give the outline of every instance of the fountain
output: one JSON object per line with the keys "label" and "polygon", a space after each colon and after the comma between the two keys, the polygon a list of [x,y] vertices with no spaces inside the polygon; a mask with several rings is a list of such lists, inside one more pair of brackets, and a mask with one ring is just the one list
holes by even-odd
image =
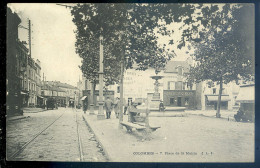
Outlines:
{"label": "fountain", "polygon": [[158,109],[159,111],[159,106],[160,102],[161,98],[160,100],[159,86],[160,82],[159,84],[158,80],[163,78],[163,76],[161,76],[157,75],[157,72],[156,75],[152,76],[150,77],[155,80],[154,86],[155,92],[153,94],[152,100],[151,100],[149,108],[152,109]]}

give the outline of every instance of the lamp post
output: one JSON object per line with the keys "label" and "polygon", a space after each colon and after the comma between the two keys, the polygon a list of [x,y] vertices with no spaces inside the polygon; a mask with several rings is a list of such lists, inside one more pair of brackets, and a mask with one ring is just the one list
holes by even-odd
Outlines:
{"label": "lamp post", "polygon": [[104,102],[103,99],[103,37],[104,36],[100,35],[100,55],[99,66],[100,64],[99,69],[99,100],[98,105],[99,103],[99,109],[97,117],[98,120],[102,120],[106,118],[105,117],[103,109]]}
{"label": "lamp post", "polygon": [[90,110],[89,114],[92,115],[96,114],[94,112],[94,102],[93,98],[95,90],[94,89],[94,84],[95,83],[91,82],[90,96]]}

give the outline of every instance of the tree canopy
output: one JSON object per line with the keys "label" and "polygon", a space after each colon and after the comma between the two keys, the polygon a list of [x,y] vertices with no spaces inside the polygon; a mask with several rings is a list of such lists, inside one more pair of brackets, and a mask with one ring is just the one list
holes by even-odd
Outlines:
{"label": "tree canopy", "polygon": [[[171,36],[174,32],[167,30],[166,25],[175,22],[183,21],[188,24],[191,20],[188,20],[191,16],[195,8],[191,5],[183,4],[123,4],[110,4],[79,4],[72,9],[71,13],[73,17],[73,21],[77,27],[76,34],[76,51],[83,60],[82,63],[81,69],[87,78],[94,82],[97,78],[97,73],[99,65],[99,35],[104,35],[104,51],[105,79],[106,83],[118,82],[119,69],[118,62],[123,61],[128,62],[126,68],[132,68],[132,64],[136,63],[138,67],[137,70],[145,70],[149,67],[158,68],[164,67],[166,62],[174,56],[174,51],[171,51],[165,47],[166,45],[158,46],[158,34],[165,36]],[[174,44],[173,39],[169,42],[166,43]],[[157,28],[158,32],[155,32],[155,28]]]}
{"label": "tree canopy", "polygon": [[[252,10],[249,5],[235,5],[225,4],[221,11],[217,5],[209,7],[202,11],[205,19],[208,19],[204,30],[198,31],[201,42],[193,42],[192,44],[197,48],[194,53],[195,65],[191,68],[190,79],[191,80],[198,82],[206,80],[211,80],[218,83],[221,79],[224,83],[228,83],[232,81],[237,81],[241,79],[250,79],[254,74],[254,57],[252,52],[253,50],[253,38],[252,33],[254,29],[250,13]],[[205,10],[209,11],[213,9],[219,9],[209,15]],[[201,23],[207,20],[201,19]]]}
{"label": "tree canopy", "polygon": [[188,76],[189,83],[210,80],[219,84],[219,88],[216,117],[220,117],[220,105],[223,86],[223,83],[227,84],[232,81],[240,82],[238,80],[250,80],[254,79],[254,66],[253,43],[254,37],[252,33],[254,28],[252,20],[253,12],[253,7],[247,4],[237,4],[239,5],[228,4],[224,5],[213,5],[201,9],[203,18],[198,18],[204,26],[201,30],[195,29],[198,35],[197,40],[193,40],[192,44],[195,46],[194,58],[196,62],[194,66],[190,68],[190,73]]}

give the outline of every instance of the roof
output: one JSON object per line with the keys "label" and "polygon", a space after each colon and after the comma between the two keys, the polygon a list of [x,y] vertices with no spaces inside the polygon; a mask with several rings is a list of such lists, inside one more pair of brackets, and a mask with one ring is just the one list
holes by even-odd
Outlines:
{"label": "roof", "polygon": [[44,83],[41,89],[44,90],[49,90],[61,92],[66,92],[64,90],[56,86],[51,86],[50,84]]}
{"label": "roof", "polygon": [[67,88],[73,89],[77,89],[78,88],[66,83],[62,83],[58,81],[47,81],[47,83],[54,86],[54,85],[58,87]]}
{"label": "roof", "polygon": [[56,86],[52,86],[52,90],[55,91],[62,92],[66,92],[64,90]]}
{"label": "roof", "polygon": [[249,85],[245,86],[246,85],[242,86],[241,86],[237,97],[236,100],[237,101],[243,103],[254,103],[255,101],[255,89],[254,85]]}
{"label": "roof", "polygon": [[189,67],[190,67],[187,61],[170,61],[166,64],[165,69],[165,71],[163,71],[167,73],[172,72],[176,72],[177,74],[178,70],[177,68],[180,66],[183,67],[184,71],[182,72],[187,73],[189,72]]}

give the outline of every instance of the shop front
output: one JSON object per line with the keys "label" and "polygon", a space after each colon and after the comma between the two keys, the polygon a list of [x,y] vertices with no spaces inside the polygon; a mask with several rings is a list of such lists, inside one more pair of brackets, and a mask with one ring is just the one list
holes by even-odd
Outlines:
{"label": "shop front", "polygon": [[64,97],[58,96],[57,99],[57,103],[58,107],[66,107],[66,97]]}
{"label": "shop front", "polygon": [[164,90],[163,93],[163,100],[164,106],[177,107],[186,107],[188,109],[195,109],[196,107],[195,95],[195,91],[191,90]]}
{"label": "shop front", "polygon": [[23,108],[28,106],[29,94],[29,92],[24,90],[25,91],[21,91],[22,105]]}
{"label": "shop front", "polygon": [[37,103],[36,107],[42,108],[44,105],[44,100],[45,98],[41,96],[38,95],[37,98]]}
{"label": "shop front", "polygon": [[[205,95],[205,110],[217,110],[218,95],[214,95],[216,94],[212,95]],[[220,109],[224,110],[228,110],[228,104],[230,103],[228,103],[230,100],[229,95],[222,95],[221,98]]]}

